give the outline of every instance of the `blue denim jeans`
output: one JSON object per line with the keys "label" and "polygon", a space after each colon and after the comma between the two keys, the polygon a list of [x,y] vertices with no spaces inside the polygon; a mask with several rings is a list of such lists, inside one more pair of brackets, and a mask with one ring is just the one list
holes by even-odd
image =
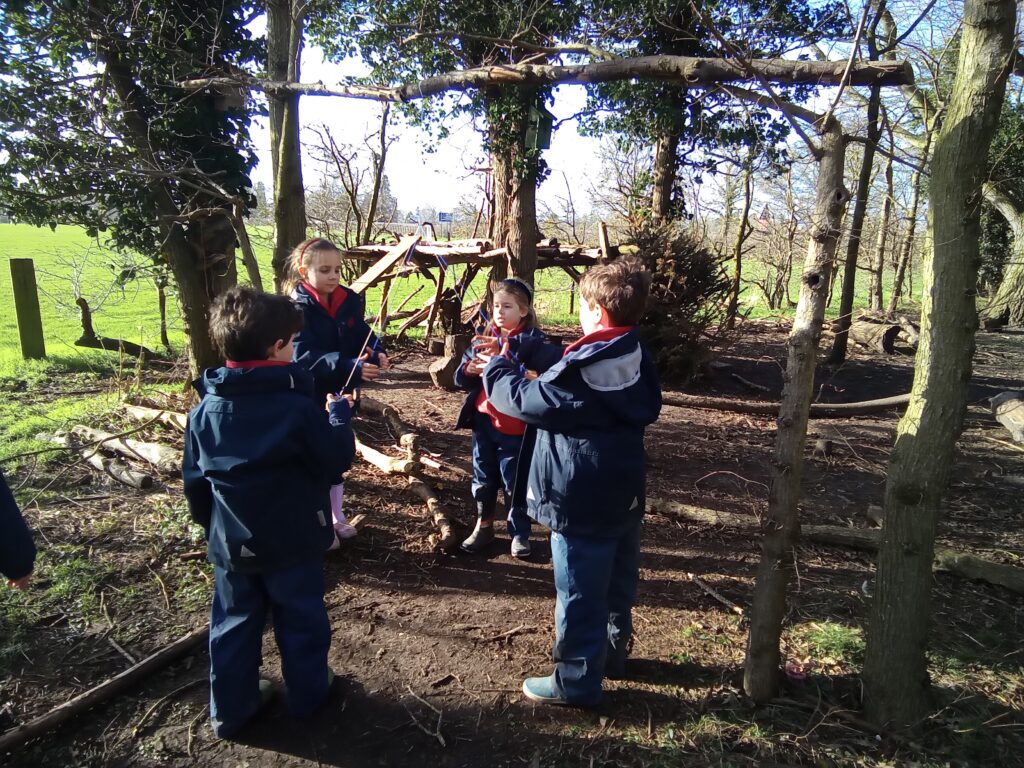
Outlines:
{"label": "blue denim jeans", "polygon": [[475,501],[486,508],[493,509],[500,487],[504,490],[506,507],[508,511],[508,530],[510,535],[529,537],[531,529],[531,521],[524,506],[516,506],[513,500],[513,493],[523,436],[504,435],[496,429],[486,415],[476,412],[474,420],[472,457],[473,467],[472,495]]}
{"label": "blue denim jeans", "polygon": [[631,608],[635,600],[638,586],[641,525],[639,521],[618,537],[567,536],[553,532],[551,536],[552,559],[556,590],[555,626],[556,638],[553,653],[555,668],[553,679],[556,690],[570,702],[584,706],[596,704],[600,699],[606,666],[620,673],[624,665],[632,630]]}
{"label": "blue denim jeans", "polygon": [[330,624],[324,603],[323,564],[319,560],[283,570],[257,574],[243,574],[215,567],[215,589],[211,614],[209,647],[210,651],[211,721],[217,736],[231,736],[254,716],[260,706],[258,685],[262,654],[262,640],[268,612],[272,620],[291,712],[300,716],[311,712],[326,698],[328,686],[327,656],[331,638]]}

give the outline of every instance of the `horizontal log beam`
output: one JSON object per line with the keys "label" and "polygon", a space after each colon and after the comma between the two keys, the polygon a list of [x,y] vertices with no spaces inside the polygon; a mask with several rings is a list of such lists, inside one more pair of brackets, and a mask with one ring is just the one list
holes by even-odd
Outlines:
{"label": "horizontal log beam", "polygon": [[[697,88],[729,83],[757,81],[785,84],[839,85],[847,71],[848,61],[796,61],[785,59],[759,59],[744,61],[732,59],[704,58],[665,55],[629,58],[572,65],[517,64],[474,68],[437,75],[397,87],[270,81],[252,77],[232,78],[204,78],[185,81],[182,86],[190,91],[211,88],[245,88],[262,91],[273,96],[302,95],[331,96],[405,102],[449,92],[508,85],[543,85],[599,83],[635,79],[662,81]],[[914,82],[912,69],[906,61],[860,61],[850,67],[846,83],[852,85],[908,85]]]}

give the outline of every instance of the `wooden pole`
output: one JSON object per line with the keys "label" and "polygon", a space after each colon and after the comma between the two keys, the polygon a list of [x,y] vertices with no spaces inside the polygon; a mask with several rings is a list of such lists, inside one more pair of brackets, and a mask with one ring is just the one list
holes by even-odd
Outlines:
{"label": "wooden pole", "polygon": [[80,694],[42,716],[7,731],[0,736],[0,755],[22,743],[50,731],[77,714],[85,711],[148,678],[156,671],[170,664],[205,643],[208,637],[208,627],[205,626],[192,632],[107,681]]}
{"label": "wooden pole", "polygon": [[11,258],[10,265],[16,312],[23,358],[28,359],[44,359],[46,355],[33,259],[26,258]]}

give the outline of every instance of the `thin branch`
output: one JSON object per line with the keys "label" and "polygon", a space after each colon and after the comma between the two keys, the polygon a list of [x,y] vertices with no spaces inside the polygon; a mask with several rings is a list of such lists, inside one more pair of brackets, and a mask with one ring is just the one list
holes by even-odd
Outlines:
{"label": "thin branch", "polygon": [[401,40],[402,44],[410,43],[420,38],[456,38],[478,42],[489,43],[499,47],[512,48],[519,48],[526,51],[555,55],[564,54],[585,54],[599,60],[609,61],[622,58],[611,52],[586,43],[565,43],[555,46],[548,46],[527,42],[514,38],[500,38],[481,35],[468,34],[455,31],[418,31]]}
{"label": "thin branch", "polygon": [[850,54],[845,71],[834,100],[826,114],[823,124],[827,124],[831,117],[841,98],[846,85],[846,78],[853,66],[857,55],[860,40],[868,15],[871,6],[871,2],[866,2],[852,42]]}

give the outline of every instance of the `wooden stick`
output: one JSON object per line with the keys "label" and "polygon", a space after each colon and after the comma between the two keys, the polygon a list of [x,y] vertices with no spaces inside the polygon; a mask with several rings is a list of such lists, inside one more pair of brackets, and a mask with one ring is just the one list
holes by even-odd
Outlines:
{"label": "wooden stick", "polygon": [[393,277],[388,277],[384,282],[382,291],[380,309],[378,315],[377,326],[383,335],[385,331],[388,318],[387,308],[388,300],[393,282]]}
{"label": "wooden stick", "polygon": [[408,479],[409,490],[419,496],[425,503],[433,521],[438,526],[440,535],[437,543],[439,548],[446,550],[454,549],[458,542],[454,534],[450,520],[444,512],[441,502],[432,488],[420,479],[410,475]]}
{"label": "wooden stick", "polygon": [[421,284],[411,293],[405,298],[397,308],[394,313],[389,316],[393,319],[397,314],[401,313],[404,308],[411,300],[414,297],[425,287]]}
{"label": "wooden stick", "polygon": [[7,731],[0,738],[0,754],[6,752],[28,740],[49,732],[66,721],[150,677],[153,672],[168,665],[207,642],[209,630],[207,625],[179,639],[114,677],[90,689],[62,704],[42,716]]}
{"label": "wooden stick", "polygon": [[164,445],[134,440],[129,438],[119,437],[113,434],[81,425],[72,426],[71,433],[88,441],[97,443],[99,447],[114,451],[130,458],[141,459],[166,472],[176,473],[180,471],[182,458],[180,451]]}
{"label": "wooden stick", "polygon": [[364,412],[377,415],[384,419],[394,434],[399,444],[408,450],[415,452],[419,437],[415,431],[403,422],[397,410],[393,407],[367,396],[363,395],[359,401]]}
{"label": "wooden stick", "polygon": [[599,246],[601,250],[603,258],[607,260],[611,257],[611,248],[609,239],[607,226],[605,222],[601,221],[598,226],[598,234]]}
{"label": "wooden stick", "polygon": [[439,271],[434,300],[427,318],[426,337],[430,337],[436,318],[440,308],[447,270],[442,268]]}
{"label": "wooden stick", "polygon": [[356,450],[363,459],[387,474],[407,474],[421,470],[423,466],[414,460],[400,459],[392,457],[364,444],[357,437],[356,442]]}
{"label": "wooden stick", "polygon": [[704,592],[726,607],[731,611],[740,616],[744,615],[743,609],[722,595],[695,574],[687,572],[686,577]]}
{"label": "wooden stick", "polygon": [[124,404],[123,408],[128,415],[140,421],[156,420],[160,422],[176,428],[183,432],[187,429],[187,415],[183,413],[172,411],[162,410],[141,406],[129,404]]}
{"label": "wooden stick", "polygon": [[349,285],[349,290],[357,293],[362,293],[407,254],[411,247],[418,243],[421,238],[420,234],[401,238],[400,242],[389,250],[386,255],[373,264],[366,272]]}

